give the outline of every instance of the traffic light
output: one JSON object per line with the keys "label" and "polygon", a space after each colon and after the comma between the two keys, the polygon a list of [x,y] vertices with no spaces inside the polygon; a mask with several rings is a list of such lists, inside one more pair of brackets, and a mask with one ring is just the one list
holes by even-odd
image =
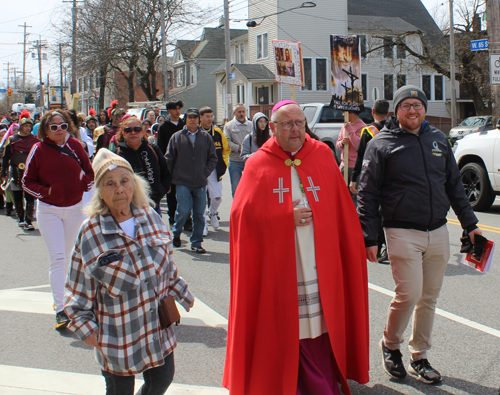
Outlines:
{"label": "traffic light", "polygon": [[9,88],[7,91],[7,97],[11,98],[13,96],[13,92],[12,89]]}

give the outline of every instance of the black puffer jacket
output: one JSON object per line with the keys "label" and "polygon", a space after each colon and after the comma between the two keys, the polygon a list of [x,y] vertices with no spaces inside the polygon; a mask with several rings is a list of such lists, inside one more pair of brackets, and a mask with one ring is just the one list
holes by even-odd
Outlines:
{"label": "black puffer jacket", "polygon": [[135,173],[140,175],[147,180],[151,188],[151,199],[158,204],[163,196],[167,193],[170,188],[172,180],[172,176],[168,168],[167,163],[160,150],[156,145],[150,145],[143,139],[141,146],[136,150],[129,147],[126,142],[119,142],[116,153],[128,161],[132,167]]}
{"label": "black puffer jacket", "polygon": [[366,246],[377,245],[378,214],[379,202],[382,210],[383,223],[384,227],[413,229],[425,231],[437,229],[446,223],[446,216],[451,205],[463,228],[469,231],[475,229],[478,221],[465,194],[460,173],[450,145],[444,133],[424,122],[418,136],[401,129],[396,118],[390,117],[381,132],[374,137],[368,145],[364,156],[362,173],[360,177],[358,195],[358,211],[363,230]]}

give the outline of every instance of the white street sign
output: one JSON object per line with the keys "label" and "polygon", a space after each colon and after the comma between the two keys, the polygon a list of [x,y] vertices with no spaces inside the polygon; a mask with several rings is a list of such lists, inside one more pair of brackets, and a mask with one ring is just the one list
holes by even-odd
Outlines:
{"label": "white street sign", "polygon": [[500,85],[500,55],[490,55],[490,76],[491,84],[494,85]]}

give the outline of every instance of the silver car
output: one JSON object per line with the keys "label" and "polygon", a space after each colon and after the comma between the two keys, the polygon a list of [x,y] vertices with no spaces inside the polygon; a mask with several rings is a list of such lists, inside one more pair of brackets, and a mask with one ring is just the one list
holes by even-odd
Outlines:
{"label": "silver car", "polygon": [[451,129],[449,133],[449,138],[451,143],[454,144],[458,140],[471,133],[483,132],[494,129],[492,116],[475,116],[467,118],[459,125]]}

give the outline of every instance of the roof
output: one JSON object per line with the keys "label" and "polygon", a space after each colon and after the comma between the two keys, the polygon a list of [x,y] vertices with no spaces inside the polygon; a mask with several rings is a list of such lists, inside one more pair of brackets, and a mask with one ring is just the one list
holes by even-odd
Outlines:
{"label": "roof", "polygon": [[[185,59],[193,58],[210,59],[225,59],[225,43],[224,28],[204,28],[203,33],[199,40],[177,40],[176,44],[176,48],[181,50],[182,54]],[[247,33],[247,29],[230,29],[230,34],[231,40]]]}
{"label": "roof", "polygon": [[381,17],[392,17],[397,16],[405,21],[421,30],[428,35],[441,35],[441,31],[425,7],[420,0],[373,0],[369,1],[365,0],[348,0],[348,17],[357,15],[359,16],[372,17],[376,16]]}
{"label": "roof", "polygon": [[[276,75],[265,66],[261,64],[232,64],[232,68],[237,70],[248,80],[266,80],[270,79],[274,80]],[[211,74],[218,74],[225,71],[225,62],[217,67]]]}
{"label": "roof", "polygon": [[400,33],[408,31],[415,31],[419,29],[417,27],[405,21],[399,17],[368,16],[356,15],[348,15],[348,29],[356,32],[363,31],[390,31]]}

